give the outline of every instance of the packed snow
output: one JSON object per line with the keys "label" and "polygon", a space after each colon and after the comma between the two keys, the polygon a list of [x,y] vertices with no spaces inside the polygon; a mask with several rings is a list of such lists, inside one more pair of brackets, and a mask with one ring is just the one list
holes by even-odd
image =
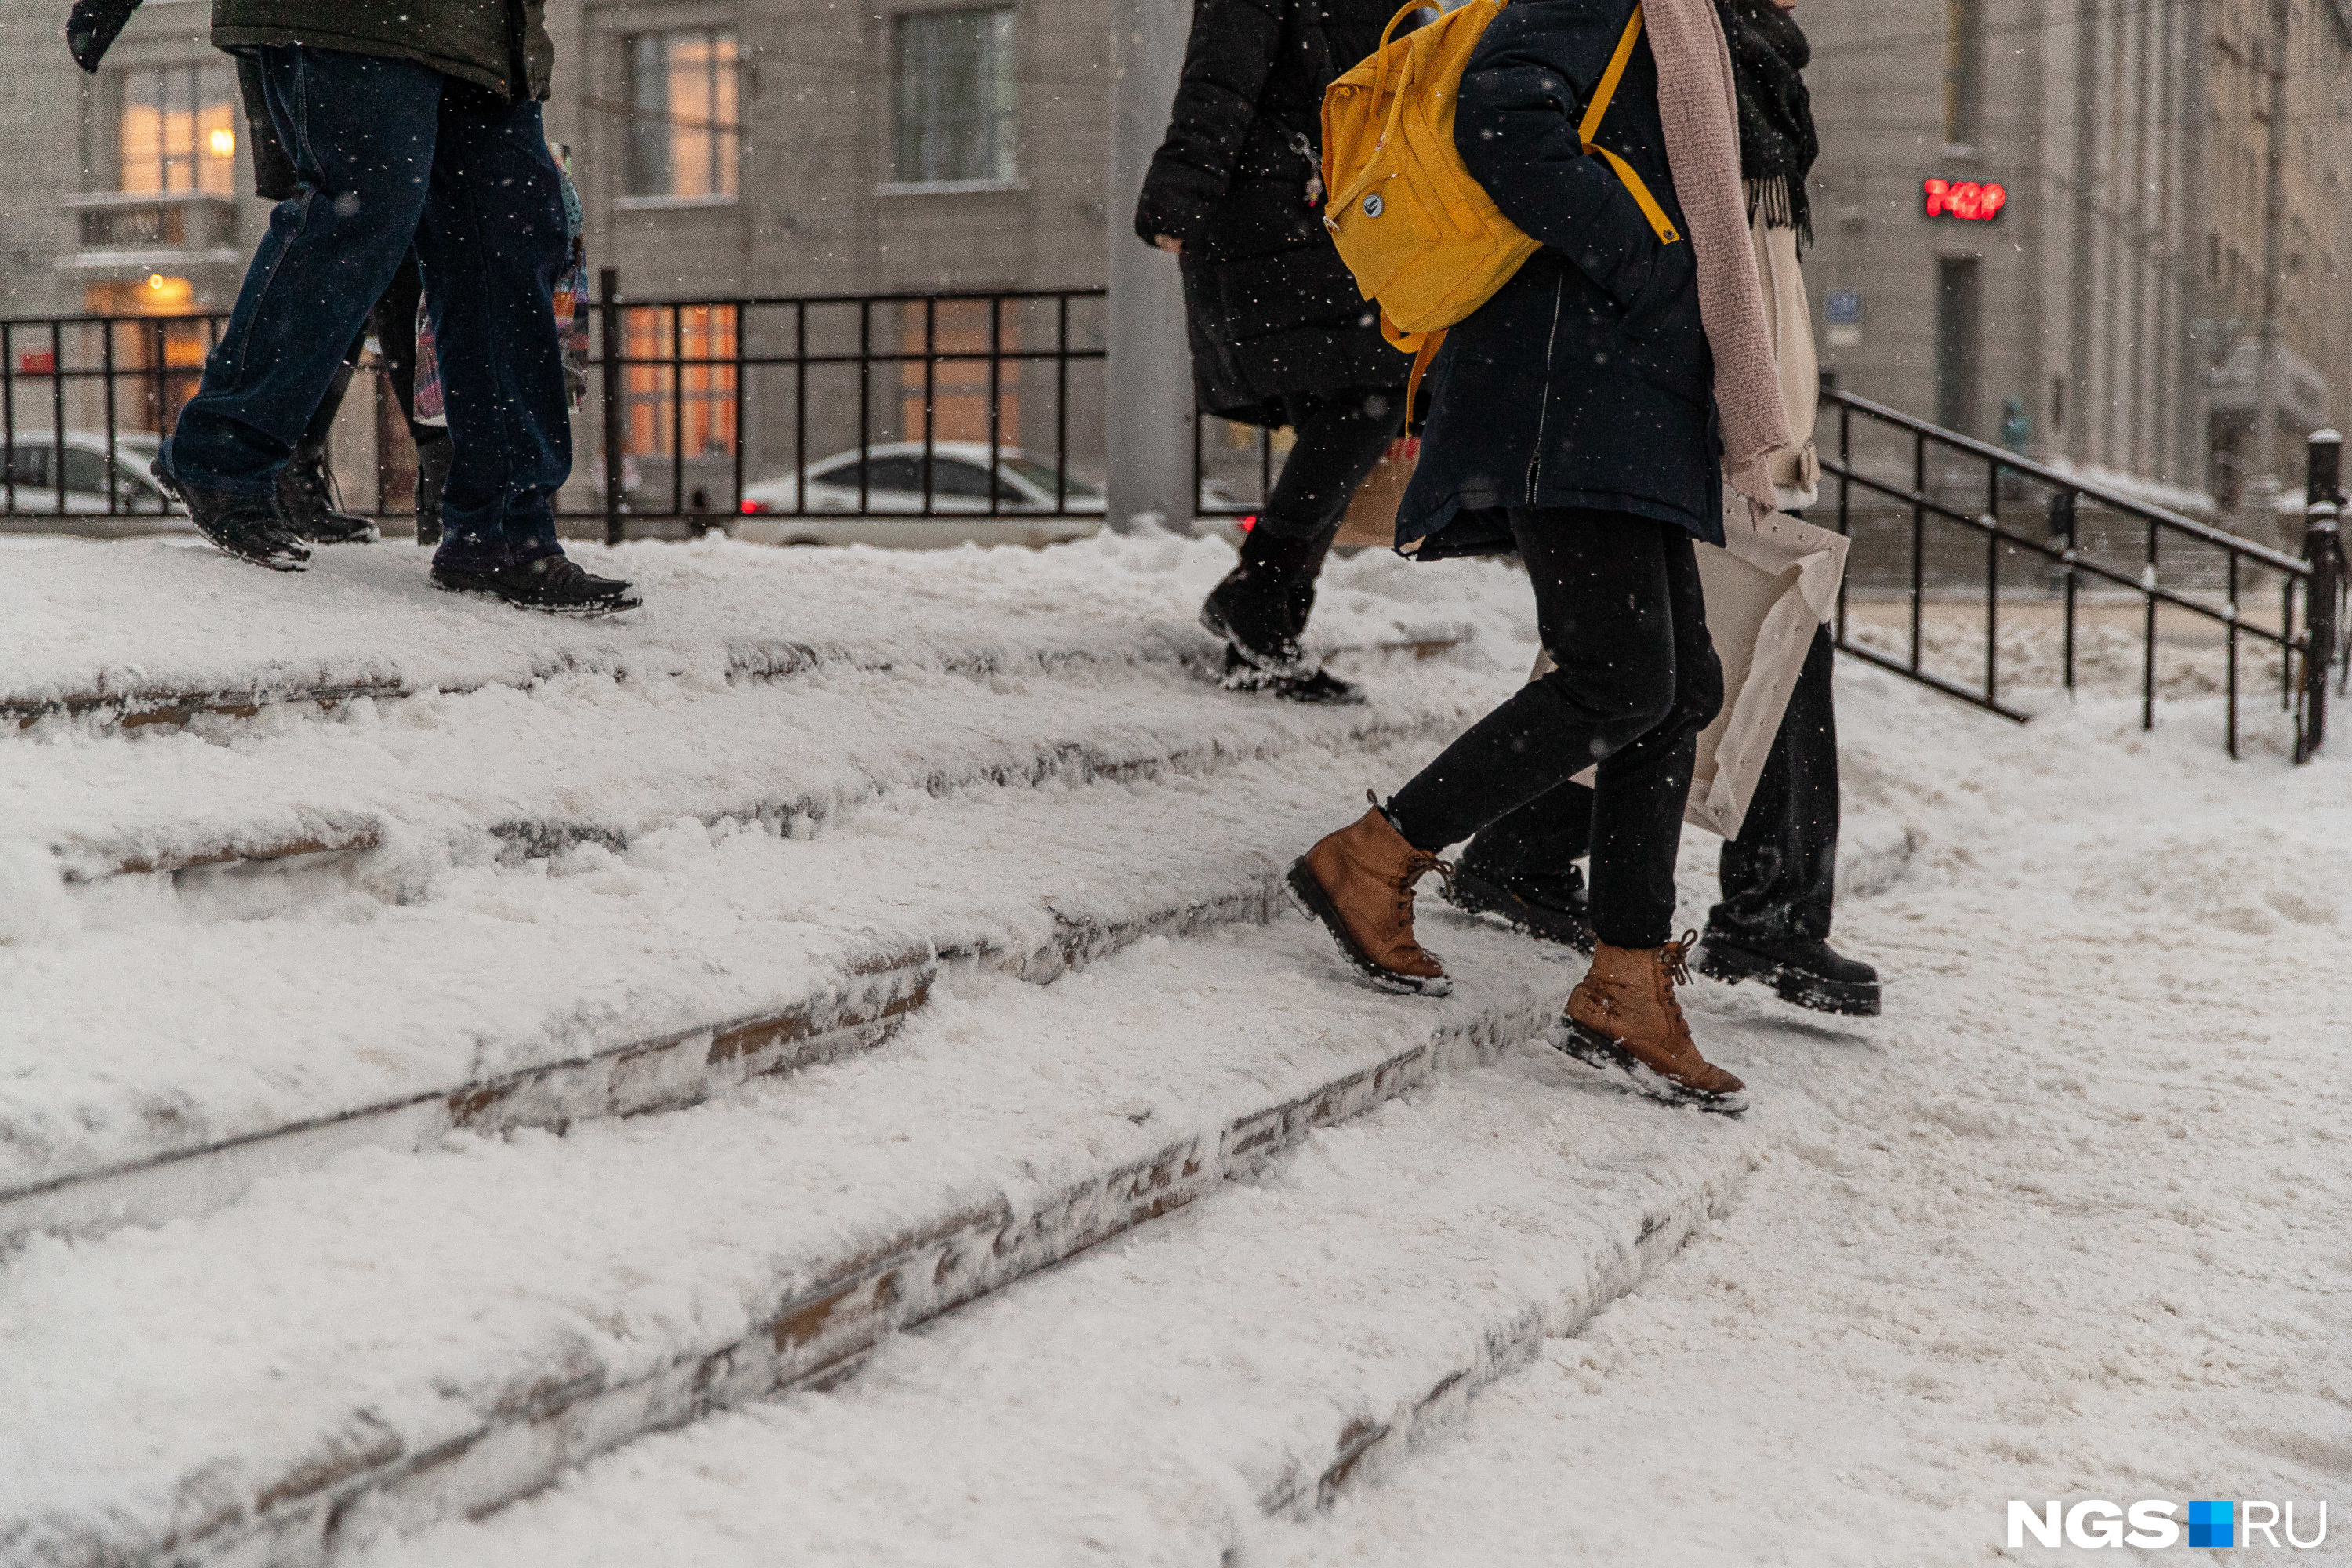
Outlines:
{"label": "packed snow", "polygon": [[[1837,941],[1885,975],[1885,1016],[1832,1020],[1702,980],[1685,994],[1703,1047],[1748,1080],[1755,1109],[1737,1122],[1642,1101],[1540,1042],[1581,961],[1422,902],[1461,984],[1444,1004],[1370,992],[1299,919],[1141,943],[1045,985],[966,964],[887,1046],[681,1111],[331,1160],[200,1219],[23,1245],[0,1268],[0,1556],[136,1548],[354,1432],[420,1451],[530,1390],[627,1378],[729,1342],[817,1258],[921,1215],[999,1196],[1015,1204],[1394,1052],[1447,1019],[1500,1007],[1517,1029],[1168,1215],[882,1343],[854,1374],[627,1442],[509,1507],[406,1534],[353,1527],[335,1545],[370,1568],[680,1563],[1943,1563],[1999,1558],[2008,1500],[2325,1498],[2352,1472],[2352,1173],[2347,1163],[2352,748],[2293,769],[2277,710],[2250,696],[2242,763],[2222,754],[2221,702],[2186,683],[2146,735],[2126,693],[2026,691],[2021,727],[1853,665],[1840,673],[1850,845]],[[756,1007],[878,943],[1010,952],[1076,912],[1104,920],[1262,880],[1521,678],[1533,648],[1524,585],[1505,567],[1340,562],[1324,593],[1333,640],[1368,643],[1465,620],[1477,638],[1442,660],[1363,659],[1376,704],[1352,719],[1276,710],[1185,674],[1175,626],[1230,553],[1210,543],[1120,542],[929,560],[638,546],[642,578],[708,586],[676,619],[557,634],[470,605],[430,648],[383,553],[250,637],[143,641],[110,679],[234,680],[259,668],[381,675],[420,695],[149,733],[58,717],[0,743],[23,812],[4,868],[0,1152],[26,1173],[118,1158],[184,1115],[214,1134]],[[65,882],[59,844],[164,839],[310,802],[389,826],[386,847],[325,865]],[[763,635],[861,651],[842,669],[730,683],[730,650]],[[1687,836],[1681,880],[1688,924],[1712,901],[1712,839]],[[594,827],[547,854],[489,831],[521,817]],[[1137,772],[1019,766],[1058,736]],[[87,643],[22,689],[88,689]],[[169,622],[180,563],[134,593]],[[85,622],[11,578],[0,598]],[[518,689],[433,695],[480,675]],[[638,743],[597,752],[601,723]]]}

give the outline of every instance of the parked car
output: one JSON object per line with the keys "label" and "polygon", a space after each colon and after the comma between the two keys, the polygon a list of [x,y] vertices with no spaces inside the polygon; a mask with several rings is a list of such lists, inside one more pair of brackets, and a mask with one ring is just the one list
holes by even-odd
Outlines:
{"label": "parked car", "polygon": [[[0,527],[10,518],[52,520],[65,514],[77,519],[67,530],[82,533],[142,533],[186,529],[184,508],[167,499],[147,473],[147,466],[161,445],[158,436],[136,433],[117,434],[110,451],[103,432],[68,430],[62,441],[63,506],[58,492],[60,442],[51,430],[19,430],[0,437]],[[49,520],[33,524],[37,531],[56,531],[61,525]],[[110,506],[109,489],[110,466],[113,486]],[[27,531],[21,521],[11,531]]]}
{"label": "parked car", "polygon": [[[994,515],[991,515],[991,450],[986,443],[942,441],[932,444],[929,512],[925,514],[924,447],[921,442],[895,442],[837,454],[747,488],[730,531],[739,539],[775,544],[866,544],[899,548],[946,548],[967,542],[1038,546],[1089,536],[1100,528],[1106,502],[1099,489],[1066,472],[1059,477],[1050,460],[1017,447],[995,450]],[[1063,509],[1056,515],[1057,483]]]}

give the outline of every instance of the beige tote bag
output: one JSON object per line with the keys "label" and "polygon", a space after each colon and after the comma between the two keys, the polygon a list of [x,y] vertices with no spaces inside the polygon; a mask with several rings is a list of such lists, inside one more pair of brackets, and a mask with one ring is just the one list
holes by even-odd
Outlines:
{"label": "beige tote bag", "polygon": [[[1726,547],[1696,546],[1705,595],[1708,629],[1723,668],[1724,708],[1699,737],[1693,785],[1685,810],[1685,822],[1730,838],[1738,837],[1818,625],[1833,616],[1849,546],[1847,537],[1777,512],[1753,523],[1746,500],[1727,487],[1723,491]],[[1539,652],[1531,680],[1553,668],[1549,656]],[[1576,782],[1592,784],[1596,769],[1576,774]]]}

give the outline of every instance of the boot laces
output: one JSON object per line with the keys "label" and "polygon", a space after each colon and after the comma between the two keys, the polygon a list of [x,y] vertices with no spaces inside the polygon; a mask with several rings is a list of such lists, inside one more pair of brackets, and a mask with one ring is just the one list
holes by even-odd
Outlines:
{"label": "boot laces", "polygon": [[1687,956],[1698,935],[1695,929],[1686,931],[1680,940],[1666,943],[1659,952],[1659,962],[1672,986],[1686,985],[1692,982],[1687,964]]}
{"label": "boot laces", "polygon": [[314,461],[306,455],[298,455],[287,467],[285,472],[288,491],[297,505],[289,509],[298,521],[334,513],[340,510],[340,497],[322,462]]}

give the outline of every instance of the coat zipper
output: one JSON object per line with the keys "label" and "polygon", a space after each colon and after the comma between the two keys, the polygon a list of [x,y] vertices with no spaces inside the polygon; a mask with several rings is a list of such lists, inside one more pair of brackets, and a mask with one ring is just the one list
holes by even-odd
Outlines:
{"label": "coat zipper", "polygon": [[1534,507],[1543,449],[1542,444],[1548,419],[1549,388],[1551,383],[1558,327],[1564,293],[1564,278],[1556,278],[1554,312],[1547,341],[1546,372],[1539,401],[1538,427],[1527,475],[1527,495],[1523,504]]}

